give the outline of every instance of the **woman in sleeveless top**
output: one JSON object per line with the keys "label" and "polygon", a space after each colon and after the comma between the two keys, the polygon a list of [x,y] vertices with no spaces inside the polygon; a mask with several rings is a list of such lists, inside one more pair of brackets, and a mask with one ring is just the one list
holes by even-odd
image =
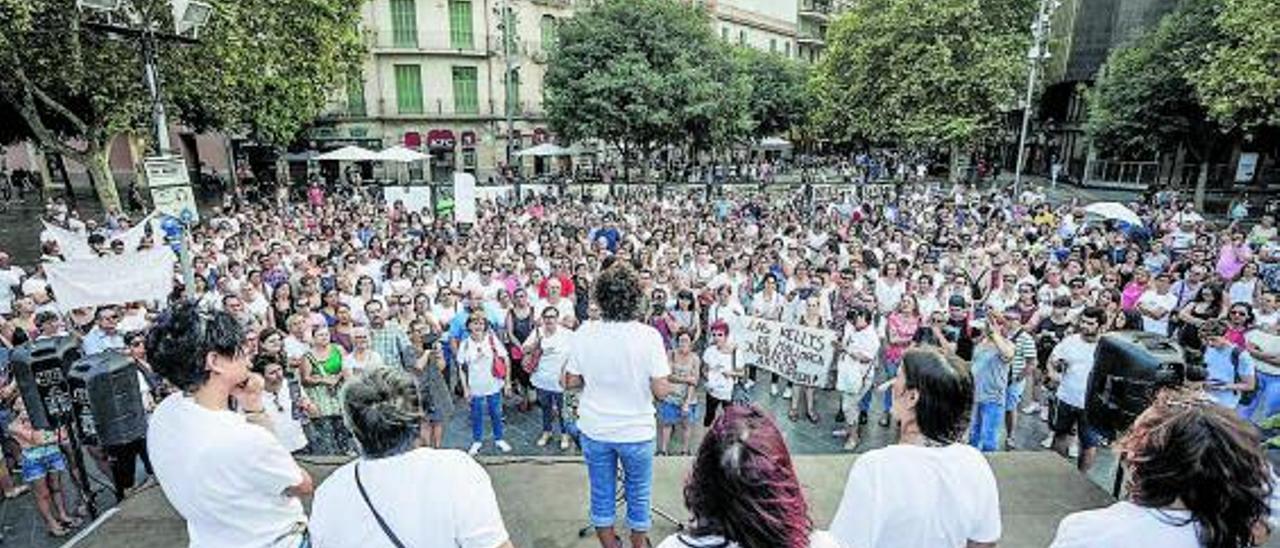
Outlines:
{"label": "woman in sleeveless top", "polygon": [[318,413],[307,426],[306,431],[312,453],[320,455],[337,455],[354,454],[355,449],[350,433],[342,422],[342,412],[339,394],[342,384],[350,377],[350,369],[345,366],[344,357],[339,346],[331,342],[328,327],[322,324],[311,327],[311,344],[300,366],[301,381],[306,394],[316,407]]}
{"label": "woman in sleeveless top", "polygon": [[512,385],[519,399],[518,410],[522,412],[528,411],[531,406],[530,399],[537,397],[533,391],[530,376],[521,362],[524,358],[523,345],[528,341],[536,326],[536,312],[529,301],[527,290],[520,288],[515,291],[512,305],[507,317],[506,325],[507,331],[508,352],[512,360]]}
{"label": "woman in sleeveless top", "polygon": [[701,397],[701,362],[694,349],[694,340],[691,331],[679,328],[674,338],[676,347],[671,353],[670,358],[672,372],[669,378],[674,389],[670,394],[659,403],[658,413],[660,421],[660,429],[658,454],[677,454],[670,450],[670,439],[677,427],[681,430],[682,449],[678,454],[687,455],[691,452],[690,442],[693,430],[698,422],[698,402]]}
{"label": "woman in sleeveless top", "polygon": [[[801,386],[799,390],[795,392],[792,398],[788,415],[789,419],[794,422],[799,420],[800,399],[804,399],[806,407],[805,417],[813,424],[818,424],[820,418],[815,408],[815,396],[816,388],[812,386]],[[826,323],[821,315],[820,302],[818,298],[811,298],[805,301],[805,313],[797,320],[802,327],[818,328],[824,328]]]}

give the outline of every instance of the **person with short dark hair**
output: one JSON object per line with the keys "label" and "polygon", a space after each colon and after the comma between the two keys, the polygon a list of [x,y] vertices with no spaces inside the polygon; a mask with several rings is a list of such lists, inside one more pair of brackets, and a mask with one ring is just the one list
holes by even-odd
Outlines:
{"label": "person with short dark hair", "polygon": [[755,405],[729,407],[717,420],[702,442],[684,489],[685,506],[693,516],[685,532],[667,537],[657,548],[719,547],[726,548],[834,548],[840,545],[828,534],[814,529],[808,506],[793,465],[784,437],[768,414]]}
{"label": "person with short dark hair", "polygon": [[306,517],[299,497],[310,495],[314,488],[310,475],[297,464],[272,434],[262,401],[263,378],[250,374],[248,360],[242,351],[244,335],[235,319],[223,311],[202,312],[193,302],[181,302],[161,316],[146,338],[147,357],[155,371],[179,389],[159,404],[152,415],[147,432],[147,446],[157,478],[168,501],[186,521],[191,545],[212,547],[265,546],[276,548],[305,546]]}
{"label": "person with short dark hair", "polygon": [[489,476],[479,464],[460,451],[421,447],[420,425],[424,418],[418,386],[410,373],[394,368],[379,368],[358,377],[343,388],[343,415],[361,449],[361,457],[335,470],[317,489],[312,508],[311,542],[317,548],[401,546],[414,547],[453,546],[469,548],[510,548],[511,544],[496,499]]}
{"label": "person with short dark hair", "polygon": [[1055,403],[1051,415],[1051,428],[1054,433],[1052,447],[1064,457],[1068,457],[1073,432],[1078,444],[1077,468],[1086,473],[1092,466],[1101,437],[1087,422],[1084,411],[1086,389],[1089,376],[1095,364],[1095,354],[1101,329],[1105,320],[1105,312],[1099,307],[1086,307],[1081,313],[1077,323],[1078,332],[1068,336],[1054,347],[1048,359],[1048,376],[1051,381],[1058,384]]}
{"label": "person with short dark hair", "polygon": [[583,386],[577,424],[590,486],[590,521],[603,548],[616,548],[619,543],[614,527],[617,510],[616,496],[618,469],[622,469],[627,518],[632,548],[642,548],[648,545],[647,534],[651,526],[650,501],[656,432],[654,399],[662,400],[673,390],[667,378],[671,372],[662,337],[656,329],[637,321],[642,296],[638,277],[632,267],[624,263],[615,263],[602,271],[593,289],[595,299],[601,310],[602,321],[588,321],[576,332],[566,371],[565,388]]}
{"label": "person with short dark hair", "polygon": [[1272,513],[1276,481],[1256,430],[1230,410],[1217,404],[1203,393],[1183,390],[1162,392],[1116,445],[1125,473],[1127,497],[1105,508],[1072,513],[1060,522],[1051,548],[1124,548],[1144,546],[1167,548],[1233,548],[1265,545],[1271,530],[1267,522]]}
{"label": "person with short dark hair", "polygon": [[842,499],[829,531],[842,545],[872,548],[994,547],[1001,537],[1001,518],[997,486],[991,467],[981,453],[960,441],[968,424],[974,396],[974,382],[965,362],[949,359],[936,349],[908,349],[892,383],[893,402],[892,413],[902,426],[899,443],[865,453],[853,464]]}

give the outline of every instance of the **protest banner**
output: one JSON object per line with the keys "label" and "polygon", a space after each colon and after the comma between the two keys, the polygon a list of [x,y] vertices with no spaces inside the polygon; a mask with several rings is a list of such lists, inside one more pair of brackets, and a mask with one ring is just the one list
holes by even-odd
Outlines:
{"label": "protest banner", "polygon": [[66,312],[77,308],[121,304],[133,301],[165,301],[173,289],[175,256],[168,247],[158,246],[132,255],[110,255],[100,258],[83,259],[46,263],[44,269],[50,286],[61,309]]}
{"label": "protest banner", "polygon": [[830,330],[806,327],[758,318],[743,317],[738,319],[741,327],[734,335],[744,365],[752,365],[777,374],[798,385],[828,388],[832,386],[832,365],[834,361],[836,334]]}

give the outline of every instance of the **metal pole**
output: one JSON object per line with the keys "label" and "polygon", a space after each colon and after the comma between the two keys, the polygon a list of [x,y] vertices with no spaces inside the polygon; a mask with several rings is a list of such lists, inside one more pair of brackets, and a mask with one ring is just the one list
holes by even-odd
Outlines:
{"label": "metal pole", "polygon": [[1021,177],[1025,161],[1025,147],[1027,135],[1029,128],[1036,75],[1040,61],[1044,55],[1043,50],[1048,21],[1051,13],[1058,4],[1049,4],[1055,0],[1041,0],[1037,11],[1036,18],[1032,25],[1033,43],[1028,56],[1028,76],[1024,104],[1024,110],[1017,152],[1014,185],[1014,200],[1018,199],[1021,189]]}
{"label": "metal pole", "polygon": [[506,164],[514,180],[514,189],[518,204],[521,196],[521,188],[520,175],[513,165],[514,113],[514,104],[512,90],[512,76],[514,69],[514,60],[511,49],[511,43],[514,39],[512,34],[511,23],[515,17],[509,16],[509,0],[502,0],[500,19],[500,23],[502,30],[502,44],[505,72],[504,81],[504,97],[507,139],[505,148]]}
{"label": "metal pole", "polygon": [[171,145],[167,127],[166,115],[160,92],[156,59],[156,48],[154,32],[148,29],[144,31],[142,41],[144,52],[144,73],[152,102],[152,114],[155,136],[155,151],[158,156],[167,155],[171,149]]}

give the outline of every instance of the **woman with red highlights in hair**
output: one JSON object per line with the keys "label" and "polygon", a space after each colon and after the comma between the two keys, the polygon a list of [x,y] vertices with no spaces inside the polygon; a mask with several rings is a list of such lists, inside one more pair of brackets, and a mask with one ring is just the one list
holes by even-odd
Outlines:
{"label": "woman with red highlights in hair", "polygon": [[684,490],[685,504],[693,517],[685,533],[672,535],[659,544],[657,548],[835,548],[839,546],[827,533],[813,530],[813,524],[784,439],[773,421],[756,406],[727,406],[704,438]]}

